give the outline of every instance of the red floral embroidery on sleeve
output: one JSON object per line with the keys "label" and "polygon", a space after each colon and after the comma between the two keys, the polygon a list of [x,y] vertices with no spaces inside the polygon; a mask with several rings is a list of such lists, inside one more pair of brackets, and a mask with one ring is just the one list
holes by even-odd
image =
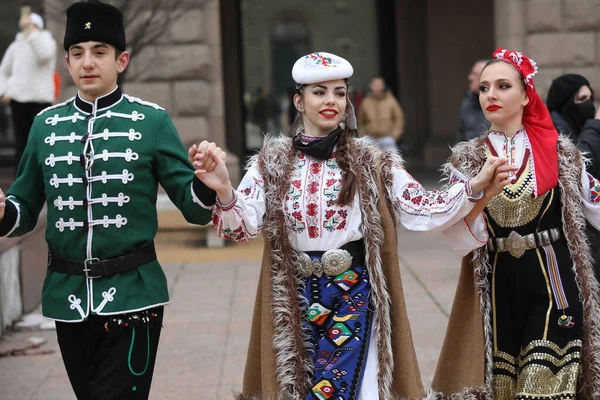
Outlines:
{"label": "red floral embroidery on sleeve", "polygon": [[590,185],[589,184],[590,198],[590,202],[595,203],[600,203],[600,181],[592,176],[593,175],[588,174],[589,181]]}
{"label": "red floral embroidery on sleeve", "polygon": [[234,230],[232,230],[227,228],[223,229],[222,234],[223,238],[228,240],[241,242],[246,241],[247,237],[246,238],[246,233],[243,228],[244,227],[240,226]]}
{"label": "red floral embroidery on sleeve", "polygon": [[449,198],[448,190],[439,191],[435,190],[431,191],[427,191],[420,185],[416,183],[409,183],[402,194],[401,207],[412,214],[417,215],[423,215],[435,213],[443,213],[449,211],[454,205],[459,196],[457,195],[452,198]]}

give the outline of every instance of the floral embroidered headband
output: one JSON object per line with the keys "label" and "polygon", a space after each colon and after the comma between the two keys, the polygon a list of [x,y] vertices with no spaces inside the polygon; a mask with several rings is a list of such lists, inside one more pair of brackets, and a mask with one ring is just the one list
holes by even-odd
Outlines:
{"label": "floral embroidered headband", "polygon": [[513,50],[498,48],[493,54],[494,59],[504,60],[509,62],[517,68],[523,78],[526,85],[533,89],[535,88],[533,80],[533,76],[538,72],[538,68],[536,62],[519,52]]}

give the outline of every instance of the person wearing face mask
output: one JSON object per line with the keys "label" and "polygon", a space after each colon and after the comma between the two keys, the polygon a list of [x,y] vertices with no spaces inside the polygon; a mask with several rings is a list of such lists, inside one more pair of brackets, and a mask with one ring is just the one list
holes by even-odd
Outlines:
{"label": "person wearing face mask", "polygon": [[457,176],[445,191],[427,191],[407,173],[398,154],[378,148],[372,138],[358,138],[353,106],[348,98],[348,80],[354,72],[351,63],[336,55],[319,51],[301,57],[292,68],[292,76],[297,84],[293,101],[298,113],[292,128],[292,137],[267,135],[263,149],[250,163],[248,171],[237,190],[232,188],[225,164],[206,152],[203,158],[218,165],[214,171],[200,174],[199,178],[217,193],[218,199],[213,214],[214,225],[222,239],[243,242],[265,233],[265,248],[242,392],[236,399],[287,399],[386,400],[398,398],[421,398],[424,394],[407,318],[398,263],[396,227],[400,224],[417,231],[440,230],[452,226],[467,215],[496,172],[505,168],[506,159],[492,158],[470,179]]}
{"label": "person wearing face mask", "polygon": [[591,162],[587,165],[587,172],[596,177],[600,176],[600,109],[596,110],[594,104],[594,93],[587,79],[579,74],[566,74],[554,79],[549,89],[546,102],[553,121],[559,133],[569,136],[576,142],[581,151],[585,153]]}
{"label": "person wearing face mask", "polygon": [[[600,108],[595,111],[594,100],[594,94],[588,81],[585,77],[577,74],[566,74],[554,79],[549,89],[546,103],[555,126],[559,133],[566,135],[576,142],[577,146],[585,155],[589,161],[586,166],[587,171],[594,177],[600,176]],[[596,276],[600,279],[600,232],[587,222],[586,232],[591,244],[595,267]]]}

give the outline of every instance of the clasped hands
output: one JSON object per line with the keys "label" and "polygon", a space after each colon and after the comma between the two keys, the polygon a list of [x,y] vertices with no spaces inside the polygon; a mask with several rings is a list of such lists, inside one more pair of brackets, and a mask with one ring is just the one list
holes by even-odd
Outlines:
{"label": "clasped hands", "polygon": [[518,168],[508,164],[508,160],[504,158],[489,156],[478,174],[470,180],[470,182],[473,193],[479,193],[483,190],[484,193],[483,198],[488,201],[493,197],[501,193],[503,188],[508,185],[514,183],[514,172],[518,170]]}
{"label": "clasped hands", "polygon": [[188,149],[188,157],[194,168],[194,172],[197,178],[210,188],[216,191],[220,201],[223,204],[229,204],[233,199],[233,189],[230,180],[228,171],[225,164],[226,154],[222,149],[212,142],[203,141],[198,145],[194,145]]}

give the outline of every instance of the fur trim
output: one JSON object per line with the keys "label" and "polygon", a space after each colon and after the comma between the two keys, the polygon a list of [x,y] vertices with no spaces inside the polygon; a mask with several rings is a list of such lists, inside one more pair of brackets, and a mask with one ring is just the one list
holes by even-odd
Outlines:
{"label": "fur trim", "polygon": [[304,283],[297,275],[294,268],[293,252],[288,236],[288,224],[284,212],[284,203],[294,165],[288,161],[292,150],[291,139],[281,136],[268,136],[265,140],[265,146],[257,158],[258,164],[265,183],[265,199],[269,207],[263,231],[272,244],[271,259],[271,272],[272,302],[274,322],[274,335],[273,344],[276,352],[277,376],[282,398],[302,400],[312,384],[311,379],[314,367],[310,356],[314,353],[311,334],[302,322],[308,305],[300,290]]}
{"label": "fur trim", "polygon": [[[315,351],[310,332],[303,329],[303,317],[309,305],[299,292],[304,283],[295,273],[293,255],[288,235],[288,224],[284,212],[285,199],[294,165],[290,161],[293,149],[290,137],[268,135],[264,147],[249,163],[258,165],[265,182],[265,198],[268,205],[264,231],[272,245],[271,263],[273,306],[273,313],[275,320],[274,347],[276,351],[278,381],[281,392],[279,400],[303,400],[310,387],[314,367],[312,360]],[[400,155],[384,152],[375,146],[369,138],[353,139],[348,152],[349,164],[358,179],[358,192],[363,218],[363,228],[366,253],[365,263],[371,278],[371,296],[374,312],[374,323],[377,327],[377,337],[379,369],[378,373],[380,398],[392,400],[398,398],[392,393],[393,377],[393,355],[391,337],[390,299],[382,266],[381,249],[384,239],[381,227],[381,215],[377,207],[379,196],[378,184],[381,178],[385,182],[390,181],[392,164],[403,165]],[[382,178],[378,172],[380,166],[387,171]],[[237,397],[241,400],[251,400],[252,398]],[[385,200],[390,204],[392,196]],[[298,293],[295,299],[291,293]]]}
{"label": "fur trim", "polygon": [[493,376],[493,350],[492,337],[493,333],[492,318],[492,309],[490,293],[491,288],[487,283],[487,276],[491,268],[489,261],[489,254],[486,247],[482,247],[476,251],[472,251],[472,263],[475,267],[474,274],[480,298],[480,310],[483,317],[485,349],[485,381],[484,392],[492,393],[491,383]]}
{"label": "fur trim", "polygon": [[[573,269],[583,305],[584,319],[584,336],[583,341],[582,372],[579,384],[583,399],[596,399],[600,394],[600,287],[594,273],[590,249],[585,232],[586,221],[581,206],[581,189],[580,185],[584,162],[578,150],[568,138],[560,137],[557,146],[559,165],[559,187],[561,198],[562,221],[568,248],[573,260]],[[484,318],[484,328],[486,352],[486,383],[484,388],[477,389],[475,393],[492,393],[491,386],[492,377],[491,308],[489,292],[490,288],[486,278],[487,274],[490,269],[488,249],[483,247],[471,253],[472,262],[475,267],[475,277],[480,299],[480,308]],[[453,148],[453,154],[449,162],[442,167],[444,172],[448,177],[453,167],[471,178],[481,169],[485,161],[484,137],[459,144]],[[470,398],[470,390],[461,394],[453,394],[450,398]]]}
{"label": "fur trim", "polygon": [[486,160],[484,146],[485,140],[483,134],[482,136],[472,140],[458,143],[458,144],[451,148],[452,152],[449,162],[442,165],[441,169],[444,176],[448,177],[451,175],[452,169],[456,169],[466,176],[468,179],[474,177],[479,171],[485,162]]}
{"label": "fur trim", "polygon": [[377,327],[377,338],[379,370],[378,374],[380,398],[384,399],[391,398],[392,392],[393,355],[391,340],[391,322],[389,312],[379,310],[390,310],[391,303],[382,268],[381,249],[384,239],[381,227],[381,216],[377,208],[377,201],[379,197],[378,182],[378,177],[374,170],[376,166],[375,154],[381,153],[370,142],[358,139],[355,143],[357,150],[354,155],[349,152],[350,166],[355,171],[358,181],[360,207],[363,215],[363,238],[366,250],[365,263],[369,272],[371,287],[371,299],[374,312],[374,323]]}
{"label": "fur trim", "polygon": [[580,381],[581,391],[585,394],[585,398],[596,399],[600,394],[600,302],[599,296],[600,288],[594,273],[593,264],[589,242],[585,234],[586,221],[581,204],[581,177],[584,170],[584,162],[579,152],[573,143],[565,137],[561,137],[558,142],[559,166],[562,173],[558,175],[562,202],[562,217],[566,240],[573,259],[573,270],[579,291],[582,295],[584,320],[584,338],[582,352],[582,373]]}

